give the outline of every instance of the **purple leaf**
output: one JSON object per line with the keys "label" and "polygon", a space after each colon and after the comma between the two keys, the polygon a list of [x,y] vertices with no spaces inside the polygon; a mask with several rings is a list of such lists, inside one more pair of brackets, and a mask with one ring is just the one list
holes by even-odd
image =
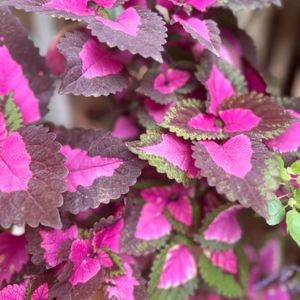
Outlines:
{"label": "purple leaf", "polygon": [[139,134],[140,130],[131,118],[124,116],[120,116],[116,121],[112,134],[115,137],[117,137],[123,140],[128,140],[136,138]]}
{"label": "purple leaf", "polygon": [[267,218],[267,207],[268,203],[272,198],[272,190],[277,189],[277,181],[275,181],[278,175],[278,168],[277,164],[274,160],[273,154],[267,151],[266,147],[262,144],[255,141],[251,141],[246,135],[239,135],[230,139],[224,145],[211,141],[203,141],[195,142],[193,149],[194,153],[193,156],[196,161],[196,165],[201,171],[201,175],[207,178],[209,185],[216,187],[219,193],[224,193],[230,201],[239,201],[243,206],[248,207],[250,206],[259,214]]}
{"label": "purple leaf", "polygon": [[246,132],[250,137],[258,139],[265,138],[270,138],[281,133],[292,124],[294,120],[292,116],[282,107],[271,101],[269,97],[265,95],[253,92],[249,94],[236,95],[223,101],[218,108],[220,117],[225,124],[224,131],[228,133]]}
{"label": "purple leaf", "polygon": [[92,96],[96,97],[113,93],[119,92],[127,86],[127,80],[122,71],[123,66],[118,60],[113,57],[114,53],[110,51],[103,45],[99,44],[99,42],[85,33],[79,31],[71,32],[67,32],[64,37],[60,39],[58,46],[59,51],[66,57],[66,68],[64,73],[61,88],[62,93],[71,93],[77,95]]}
{"label": "purple leaf", "polygon": [[161,63],[162,58],[160,53],[163,49],[162,45],[167,41],[165,40],[166,34],[166,27],[161,17],[157,14],[147,9],[139,7],[130,7],[122,12],[114,22],[101,16],[91,17],[87,18],[88,27],[97,38],[102,42],[107,43],[111,48],[116,46],[121,50],[127,50],[134,54],[139,54],[146,58],[151,57]]}
{"label": "purple leaf", "polygon": [[10,11],[4,7],[0,7],[0,62],[1,66],[0,77],[0,97],[11,92],[15,103],[20,109],[24,123],[36,121],[47,112],[47,106],[53,91],[53,81],[47,68],[46,68],[44,59],[39,54],[39,50],[35,48],[32,41],[28,39],[28,33],[16,17],[12,15]]}
{"label": "purple leaf", "polygon": [[96,258],[90,258],[91,246],[89,240],[75,240],[72,244],[70,253],[69,258],[73,265],[73,273],[69,280],[69,281],[73,286],[79,283],[85,283],[93,277],[98,273],[101,267],[100,261]]}
{"label": "purple leaf", "polygon": [[0,258],[1,256],[0,265],[0,285],[2,285],[3,281],[10,282],[12,276],[16,273],[20,272],[22,268],[29,260],[29,256],[26,247],[26,240],[24,236],[15,236],[7,232],[2,232],[0,235]]}
{"label": "purple leaf", "polygon": [[49,231],[45,230],[40,230],[40,232],[39,233],[42,239],[41,246],[45,250],[44,255],[43,254],[45,260],[49,266],[54,267],[60,263],[61,263],[61,259],[59,256],[59,252],[64,243],[68,241],[71,241],[77,238],[78,232],[77,227],[74,225],[67,229],[63,231],[64,230],[53,230]]}
{"label": "purple leaf", "polygon": [[189,33],[193,38],[200,42],[201,45],[213,53],[217,56],[219,56],[219,52],[221,41],[220,37],[220,33],[216,23],[211,20],[201,20],[200,18],[192,17],[182,17],[176,14],[173,17],[174,21],[182,25],[185,31]]}
{"label": "purple leaf", "polygon": [[290,115],[296,119],[298,120],[290,125],[283,133],[277,136],[270,140],[265,141],[266,145],[275,151],[281,152],[282,153],[296,151],[300,146],[300,114],[297,113],[291,110],[289,110]]}
{"label": "purple leaf", "polygon": [[140,158],[148,161],[150,165],[155,166],[160,173],[166,173],[170,179],[174,179],[178,182],[186,182],[190,178],[195,178],[199,175],[199,171],[195,168],[191,150],[191,146],[188,142],[181,139],[173,134],[168,133],[162,134],[156,132],[154,133],[149,133],[141,136],[141,141],[129,143],[131,151],[139,155]]}
{"label": "purple leaf", "polygon": [[99,131],[79,129],[75,129],[60,132],[57,139],[63,144],[62,153],[67,156],[67,160],[66,165],[70,172],[66,179],[68,183],[69,189],[64,195],[64,202],[63,209],[76,214],[80,211],[98,207],[100,203],[107,203],[111,200],[117,199],[123,194],[127,193],[130,186],[134,184],[141,171],[141,163],[127,149],[121,140],[113,137],[108,133]]}
{"label": "purple leaf", "polygon": [[[61,193],[65,191],[64,177],[66,174],[66,170],[64,166],[64,157],[59,152],[60,145],[54,141],[55,135],[51,133],[45,128],[34,126],[19,129],[2,141],[0,147],[2,152],[1,157],[10,157],[10,170],[15,170],[12,174],[7,168],[2,169],[1,178],[8,178],[2,181],[0,196],[0,212],[1,226],[8,227],[14,224],[21,225],[27,224],[33,227],[37,227],[39,223],[46,226],[57,227],[62,226],[57,208],[62,205],[62,197]],[[9,178],[14,179],[11,183],[16,182],[12,185],[6,180]],[[12,151],[16,152],[15,156],[7,155]],[[19,173],[15,173],[17,169]]]}

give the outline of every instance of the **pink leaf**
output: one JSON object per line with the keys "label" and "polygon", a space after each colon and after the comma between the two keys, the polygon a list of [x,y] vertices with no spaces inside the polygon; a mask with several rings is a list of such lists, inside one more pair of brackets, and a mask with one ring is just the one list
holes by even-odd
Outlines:
{"label": "pink leaf", "polygon": [[189,73],[185,71],[173,69],[169,69],[166,73],[162,73],[157,76],[154,81],[154,85],[153,87],[161,93],[164,94],[169,94],[182,87],[186,84],[190,77]]}
{"label": "pink leaf", "polygon": [[189,177],[196,177],[199,171],[195,168],[193,159],[192,158],[192,153],[190,144],[186,141],[183,140],[172,134],[163,134],[161,143],[151,146],[140,147],[140,150],[144,151],[144,152],[162,157],[170,163],[177,167],[181,170],[186,172]]}
{"label": "pink leaf", "polygon": [[218,106],[227,98],[231,97],[234,93],[234,89],[230,81],[223,74],[218,68],[215,64],[212,67],[208,80],[206,82],[207,87],[210,98],[210,103],[209,110],[212,114],[217,115],[218,113]]}
{"label": "pink leaf", "polygon": [[79,283],[85,283],[88,281],[98,273],[101,267],[100,262],[97,258],[89,258],[91,247],[89,240],[75,240],[72,244],[70,253],[69,258],[73,265],[73,273],[69,280],[69,281],[73,286]]}
{"label": "pink leaf", "polygon": [[124,267],[126,272],[125,275],[115,277],[111,278],[108,278],[104,281],[108,284],[105,289],[109,297],[109,299],[126,300],[134,300],[136,299],[134,295],[134,293],[135,287],[140,285],[139,281],[135,278],[132,269],[128,263],[124,263]]}
{"label": "pink leaf", "polygon": [[6,286],[5,288],[0,291],[0,300],[24,300],[25,298],[26,292],[27,282],[23,282],[25,283],[10,285]]}
{"label": "pink leaf", "polygon": [[61,153],[67,157],[66,166],[69,172],[66,178],[66,180],[68,187],[68,191],[75,192],[78,185],[86,187],[91,186],[96,178],[101,177],[112,177],[115,171],[123,164],[123,160],[116,158],[108,158],[99,156],[89,157],[87,151],[79,149],[73,149],[68,145],[61,147]]}
{"label": "pink leaf", "polygon": [[74,13],[75,15],[82,16],[88,15],[94,12],[88,8],[88,0],[51,0],[45,3],[41,6],[48,8],[52,8],[56,10],[59,10]]}
{"label": "pink leaf", "polygon": [[223,271],[228,272],[233,274],[237,274],[238,270],[237,267],[238,261],[237,263],[237,258],[235,252],[231,249],[227,250],[221,251],[211,251],[205,250],[204,252],[206,256],[210,259],[213,264],[214,265],[222,269]]}
{"label": "pink leaf", "polygon": [[146,98],[144,101],[144,106],[147,112],[153,119],[156,123],[160,123],[163,121],[164,117],[170,108],[171,107],[175,105],[175,101],[172,102],[168,104],[164,105],[157,103],[149,98]]}
{"label": "pink leaf", "polygon": [[234,109],[229,109],[221,111],[219,113],[220,118],[221,118],[225,125],[224,127],[224,131],[228,133],[235,132],[244,132],[249,131],[257,126],[260,122],[261,118],[255,115],[252,111],[248,109],[238,108],[232,108]]}
{"label": "pink leaf", "polygon": [[190,119],[188,123],[188,127],[189,126],[196,129],[211,132],[221,132],[222,130],[222,128],[217,125],[216,124],[216,117],[212,115],[204,114],[206,113],[200,113]]}
{"label": "pink leaf", "polygon": [[252,167],[251,160],[253,151],[251,147],[251,141],[247,136],[243,135],[239,135],[230,139],[222,145],[220,145],[213,141],[204,141],[198,142],[203,145],[208,152],[214,162],[226,172],[229,174],[242,178],[244,178],[250,171]]}
{"label": "pink leaf", "polygon": [[216,216],[203,233],[206,240],[213,240],[230,244],[233,244],[240,240],[242,233],[241,227],[238,222],[237,217],[237,213],[243,208],[240,206],[233,206],[224,210]]}
{"label": "pink leaf", "polygon": [[59,251],[61,247],[65,242],[69,240],[73,240],[77,238],[78,232],[76,225],[73,225],[64,231],[60,230],[53,230],[49,231],[43,230],[39,231],[42,238],[41,247],[45,249],[44,258],[48,264],[52,267],[54,267],[60,263],[61,262],[59,256]]}
{"label": "pink leaf", "polygon": [[14,236],[7,232],[2,232],[0,235],[0,286],[5,280],[8,284],[10,282],[11,278],[15,273],[20,272],[22,268],[29,260],[29,256],[26,247],[27,242],[24,236]]}
{"label": "pink leaf", "polygon": [[0,142],[0,191],[7,193],[17,191],[28,190],[28,184],[32,176],[32,172],[30,168],[31,158],[27,151],[26,146],[22,137],[18,132],[14,132],[6,138]]}
{"label": "pink leaf", "polygon": [[124,220],[120,218],[120,220],[106,228],[103,229],[93,234],[93,239],[92,243],[94,248],[107,247],[111,250],[115,252],[119,252],[120,248],[120,240],[121,232],[123,228],[124,224]]}
{"label": "pink leaf", "polygon": [[0,96],[4,96],[5,94],[12,93],[14,101],[17,106],[20,110],[24,124],[39,120],[41,116],[39,109],[39,101],[34,94],[32,89],[30,87],[29,82],[22,70],[22,66],[14,60],[6,46],[0,46]]}
{"label": "pink leaf", "polygon": [[112,132],[112,135],[119,138],[123,140],[127,140],[132,139],[137,137],[140,131],[138,127],[136,125],[131,119],[131,118],[124,116],[120,116],[117,120],[114,126],[114,128]]}
{"label": "pink leaf", "polygon": [[32,294],[30,300],[47,300],[49,299],[48,290],[49,292],[48,283],[44,283],[35,290]]}
{"label": "pink leaf", "polygon": [[157,288],[163,289],[174,288],[183,285],[192,279],[196,277],[197,273],[197,268],[195,260],[189,249],[184,245],[179,244],[174,246],[169,249],[163,267],[159,282]]}
{"label": "pink leaf", "polygon": [[112,58],[112,54],[108,52],[98,43],[93,38],[89,38],[83,45],[79,55],[82,61],[82,75],[88,79],[92,79],[98,77],[102,77],[117,74],[121,72],[123,65]]}
{"label": "pink leaf", "polygon": [[182,223],[187,226],[191,226],[192,224],[192,207],[189,198],[185,196],[180,195],[175,201],[172,201],[168,203],[167,208],[175,220]]}

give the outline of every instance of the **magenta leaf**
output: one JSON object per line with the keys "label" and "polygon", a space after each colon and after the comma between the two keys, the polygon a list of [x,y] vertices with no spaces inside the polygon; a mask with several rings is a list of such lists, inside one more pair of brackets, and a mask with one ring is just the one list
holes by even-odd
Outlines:
{"label": "magenta leaf", "polygon": [[33,300],[47,300],[49,299],[49,295],[48,294],[49,288],[47,283],[44,283],[35,290],[32,294],[30,299]]}
{"label": "magenta leaf", "polygon": [[[62,205],[62,194],[65,190],[64,176],[66,175],[66,170],[64,166],[64,157],[59,152],[60,145],[54,141],[55,137],[54,133],[48,133],[48,129],[36,126],[32,126],[22,128],[2,140],[0,145],[2,161],[9,158],[9,167],[1,168],[0,176],[2,178],[0,189],[0,212],[1,226],[8,227],[14,224],[19,225],[27,224],[33,227],[37,227],[39,223],[52,227],[60,227],[61,223],[57,207]],[[15,156],[8,156],[11,151],[15,151]]]}
{"label": "magenta leaf", "polygon": [[100,270],[101,266],[100,261],[96,258],[91,258],[90,256],[91,250],[91,246],[89,240],[75,240],[72,244],[70,253],[69,258],[73,265],[73,273],[69,280],[72,285],[75,285],[79,283],[85,283],[97,274]]}
{"label": "magenta leaf", "polygon": [[173,17],[174,21],[179,23],[184,29],[187,32],[195,39],[200,42],[201,45],[219,57],[219,50],[221,42],[219,30],[216,23],[212,20],[201,20],[200,18],[192,17],[183,17],[176,14]]}
{"label": "magenta leaf", "polygon": [[[159,15],[147,9],[140,7],[130,7],[123,11],[116,20],[112,21],[101,16],[91,17],[87,18],[88,28],[92,30],[92,34],[98,38],[100,42],[107,43],[111,48],[116,46],[121,50],[127,50],[133,54],[139,54],[146,58],[151,57],[161,63],[162,58],[160,53],[163,49],[162,45],[165,43],[166,31],[165,23]],[[150,39],[152,43],[148,43]]]}
{"label": "magenta leaf", "polygon": [[183,244],[174,244],[169,246],[159,253],[155,259],[152,268],[152,272],[150,275],[150,281],[148,291],[149,299],[168,299],[172,294],[172,299],[178,300],[181,299],[187,299],[189,295],[193,294],[197,286],[197,265],[195,259],[187,245]]}
{"label": "magenta leaf", "polygon": [[25,300],[27,282],[24,282],[20,284],[15,284],[6,286],[4,289],[0,290],[0,299],[3,300]]}
{"label": "magenta leaf", "polygon": [[161,207],[156,208],[155,204],[147,203],[146,204],[140,199],[129,199],[131,200],[126,210],[125,225],[122,234],[122,244],[121,248],[123,252],[137,256],[151,253],[165,245],[171,232],[171,225],[162,211]]}
{"label": "magenta leaf", "polygon": [[126,271],[125,275],[118,276],[110,278],[105,279],[106,284],[108,285],[104,288],[108,296],[108,299],[127,300],[132,300],[139,299],[135,297],[135,289],[141,284],[138,279],[133,275],[135,275],[132,268],[129,263],[124,262],[125,273]]}
{"label": "magenta leaf", "polygon": [[101,44],[95,39],[83,32],[77,31],[70,33],[66,33],[64,37],[60,39],[58,46],[59,51],[66,57],[66,66],[62,81],[61,90],[64,93],[71,93],[77,95],[92,96],[96,97],[113,93],[119,92],[127,86],[127,80],[122,71],[123,65],[113,57],[114,53]]}
{"label": "magenta leaf", "polygon": [[160,134],[159,132],[152,132],[140,136],[141,140],[136,142],[129,143],[130,150],[138,155],[141,159],[148,160],[149,164],[155,167],[161,173],[166,173],[170,179],[175,179],[178,183],[187,182],[189,178],[195,178],[199,176],[199,171],[195,168],[191,150],[191,145],[186,141],[181,139],[173,134],[168,133],[164,134]]}
{"label": "magenta leaf", "polygon": [[123,194],[127,193],[130,186],[134,184],[141,171],[141,163],[139,163],[135,156],[131,154],[121,140],[113,137],[108,133],[99,131],[79,129],[75,129],[60,132],[57,139],[63,144],[61,151],[67,158],[66,165],[69,171],[66,181],[68,185],[68,190],[64,195],[64,202],[63,209],[76,214],[80,211],[98,207],[100,203],[107,203],[111,200],[117,199]]}
{"label": "magenta leaf", "polygon": [[114,130],[113,128],[112,134],[113,136],[119,138],[123,140],[131,140],[135,138],[139,135],[140,130],[139,129],[135,123],[130,117],[124,116],[120,116],[116,121],[114,125]]}
{"label": "magenta leaf", "polygon": [[24,123],[30,123],[39,120],[43,114],[47,113],[47,106],[53,91],[53,82],[45,65],[45,61],[39,54],[39,50],[35,48],[33,42],[28,39],[28,34],[26,30],[16,17],[12,15],[10,11],[4,7],[0,7],[0,62],[1,66],[0,75],[0,97],[11,93],[14,103],[19,109]]}
{"label": "magenta leaf", "polygon": [[225,100],[218,108],[220,117],[225,124],[224,129],[225,132],[230,133],[244,132],[251,137],[256,139],[271,138],[281,133],[292,124],[294,120],[292,116],[282,107],[271,101],[269,97],[262,94],[253,93],[233,96]]}
{"label": "magenta leaf", "polygon": [[215,186],[218,192],[225,194],[230,201],[238,201],[245,207],[251,207],[259,214],[266,218],[268,215],[267,205],[272,198],[272,190],[276,189],[277,185],[276,178],[278,175],[278,166],[274,159],[273,154],[269,152],[264,145],[255,141],[251,141],[246,135],[239,135],[222,144],[218,144],[213,141],[203,141],[195,142],[193,149],[193,156],[196,161],[196,165],[201,171],[201,175],[207,178],[209,185]]}
{"label": "magenta leaf", "polygon": [[1,256],[0,265],[0,284],[2,284],[5,280],[8,284],[10,281],[12,276],[16,273],[20,272],[22,268],[29,260],[29,256],[26,247],[26,240],[24,236],[15,236],[7,232],[2,232],[0,235],[0,258]]}
{"label": "magenta leaf", "polygon": [[77,238],[78,232],[77,227],[74,225],[67,229],[63,231],[64,230],[53,230],[49,231],[45,230],[40,230],[40,232],[39,233],[42,239],[40,246],[45,250],[43,257],[49,266],[54,267],[60,263],[61,263],[61,258],[59,257],[59,253],[61,248],[66,242],[71,241]]}
{"label": "magenta leaf", "polygon": [[199,233],[195,238],[196,241],[200,242],[202,246],[210,250],[214,250],[225,249],[231,247],[241,239],[242,235],[242,230],[237,218],[237,216],[242,207],[243,206],[236,205],[232,206],[222,206],[219,208],[206,215]]}

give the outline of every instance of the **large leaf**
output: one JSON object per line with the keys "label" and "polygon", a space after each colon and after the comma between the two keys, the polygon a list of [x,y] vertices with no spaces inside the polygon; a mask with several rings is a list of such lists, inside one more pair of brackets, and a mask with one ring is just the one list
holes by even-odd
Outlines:
{"label": "large leaf", "polygon": [[69,190],[64,194],[64,202],[63,209],[76,214],[89,208],[96,208],[102,203],[107,203],[111,200],[117,199],[123,194],[127,193],[130,186],[134,184],[141,171],[141,163],[127,149],[123,142],[117,138],[112,137],[109,133],[94,130],[74,129],[60,132],[57,138],[63,145],[61,152],[67,157],[66,166],[69,171],[66,181]]}
{"label": "large leaf", "polygon": [[113,57],[114,53],[101,44],[94,38],[85,33],[78,31],[71,33],[66,33],[64,37],[60,39],[58,46],[59,51],[66,57],[66,66],[61,87],[61,92],[66,93],[71,93],[77,95],[92,96],[96,97],[113,93],[119,92],[127,86],[127,80],[122,70],[123,66],[120,62]]}
{"label": "large leaf", "polygon": [[45,65],[44,59],[39,54],[39,50],[35,48],[33,42],[28,39],[28,33],[16,17],[12,15],[10,11],[5,7],[0,7],[0,63],[1,67],[0,74],[0,96],[6,96],[9,92],[12,96],[14,103],[19,109],[24,123],[28,123],[39,120],[43,114],[47,113],[47,106],[53,91],[53,82]]}
{"label": "large leaf", "polygon": [[272,199],[273,195],[271,191],[276,189],[278,185],[277,178],[279,175],[279,170],[277,162],[272,153],[270,153],[262,143],[255,141],[251,141],[246,135],[239,135],[230,139],[223,144],[218,144],[213,141],[203,141],[195,142],[193,148],[193,156],[196,161],[195,165],[201,170],[201,175],[207,178],[210,186],[215,186],[218,192],[225,195],[231,201],[238,201],[245,207],[251,207],[259,214],[267,218],[268,216],[268,204]]}
{"label": "large leaf", "polygon": [[140,141],[129,143],[129,147],[132,152],[137,154],[140,158],[148,161],[150,165],[154,166],[161,173],[166,173],[170,179],[175,179],[178,183],[187,182],[191,178],[195,178],[199,176],[199,171],[195,168],[192,154],[191,145],[186,141],[172,134],[168,133],[163,134],[158,131],[152,131],[140,136]]}
{"label": "large leaf", "polygon": [[91,31],[100,41],[106,43],[111,47],[117,46],[120,50],[127,50],[133,54],[139,54],[146,58],[151,57],[157,61],[162,62],[161,52],[163,49],[162,45],[166,43],[166,29],[165,24],[161,17],[157,14],[148,9],[140,7],[130,7],[123,11],[114,21],[105,18],[101,16],[91,17],[87,18],[88,27]]}
{"label": "large leaf", "polygon": [[[22,226],[25,224],[35,227],[40,223],[46,226],[57,227],[61,226],[59,214],[57,208],[61,206],[63,201],[62,194],[66,189],[64,178],[67,172],[64,163],[65,159],[59,152],[60,145],[54,141],[55,137],[54,133],[48,133],[46,128],[34,126],[22,128],[5,137],[1,144],[0,200],[0,220],[2,226],[8,227],[14,224]],[[10,153],[14,153],[13,157]]]}

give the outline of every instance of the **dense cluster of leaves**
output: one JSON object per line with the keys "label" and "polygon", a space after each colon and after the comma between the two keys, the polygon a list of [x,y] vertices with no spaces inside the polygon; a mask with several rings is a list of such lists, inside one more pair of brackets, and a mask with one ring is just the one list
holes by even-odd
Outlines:
{"label": "dense cluster of leaves", "polygon": [[[239,28],[232,12],[280,4],[280,0],[92,0],[0,0],[0,295],[0,299],[36,299],[197,300],[216,300],[232,298],[257,300],[266,299],[290,299],[299,293],[299,266],[286,264],[281,259],[281,240],[288,240],[287,232],[300,247],[300,100],[276,97],[270,94],[257,66],[254,46],[250,38]],[[102,96],[125,108],[117,119],[111,133],[92,129],[68,129],[51,126],[51,130],[43,126],[43,120],[56,81],[60,82],[60,93],[98,97]],[[45,59],[40,56],[24,27],[12,13],[9,7],[70,19],[78,24],[67,29],[53,42]],[[271,226],[277,225],[271,238],[264,237],[265,244],[257,250],[244,234],[245,226],[240,215],[248,212],[249,208]],[[15,236],[16,228],[23,233]]]}

